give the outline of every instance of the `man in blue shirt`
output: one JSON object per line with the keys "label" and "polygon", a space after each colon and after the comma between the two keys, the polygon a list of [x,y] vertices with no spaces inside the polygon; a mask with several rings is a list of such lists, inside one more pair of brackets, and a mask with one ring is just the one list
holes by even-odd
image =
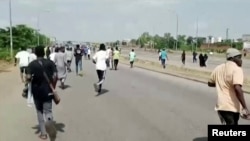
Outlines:
{"label": "man in blue shirt", "polygon": [[161,60],[163,68],[165,69],[166,65],[165,66],[166,59],[168,59],[166,50],[164,49],[162,49],[161,54]]}

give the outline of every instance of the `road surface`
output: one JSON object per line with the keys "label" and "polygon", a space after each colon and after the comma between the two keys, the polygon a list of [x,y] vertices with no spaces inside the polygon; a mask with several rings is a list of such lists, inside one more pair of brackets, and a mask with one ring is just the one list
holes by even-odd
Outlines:
{"label": "road surface", "polygon": [[[103,88],[107,92],[97,97],[92,84],[97,81],[94,65],[89,61],[84,61],[85,76],[81,77],[76,76],[74,73],[70,73],[66,82],[70,87],[63,91],[59,89],[59,93],[62,99],[60,105],[54,107],[54,116],[59,133],[57,141],[152,141],[204,141],[207,134],[207,125],[220,123],[214,108],[216,98],[215,89],[209,88],[206,85],[170,76],[152,72],[136,68],[132,69],[124,65],[120,65],[118,71],[108,71],[106,80]],[[19,79],[17,69],[10,73],[0,73],[1,80],[0,85],[1,92],[0,95],[0,141],[39,141],[36,132],[37,126],[36,114],[34,108],[28,108],[26,102],[21,96],[22,85]],[[241,124],[250,123],[240,119]],[[246,101],[250,102],[250,98],[247,94]],[[12,88],[10,84],[13,84]]]}
{"label": "road surface", "polygon": [[[213,56],[208,54],[209,56],[206,68],[203,68],[199,67],[199,62],[197,59],[197,63],[193,63],[193,59],[191,55],[186,55],[186,63],[185,67],[201,70],[207,70],[211,71],[217,66],[225,62],[226,60],[226,58],[219,57],[217,56]],[[137,58],[152,61],[158,61],[158,53],[156,52],[152,52],[144,51],[141,49],[136,49]],[[182,66],[181,58],[181,54],[173,54],[169,53],[168,56],[169,57],[169,61],[167,61],[167,64]],[[248,59],[244,59],[243,57],[243,68],[245,75],[248,75],[249,77],[250,71],[250,60]],[[130,48],[123,48],[122,51],[122,55],[128,55],[130,51]],[[198,55],[197,58],[198,60]]]}

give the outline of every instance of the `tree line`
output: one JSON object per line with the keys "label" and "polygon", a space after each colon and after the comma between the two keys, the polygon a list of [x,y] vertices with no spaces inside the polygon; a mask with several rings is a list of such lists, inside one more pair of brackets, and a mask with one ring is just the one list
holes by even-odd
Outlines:
{"label": "tree line", "polygon": [[[13,48],[14,53],[15,52],[18,51],[21,47],[28,48],[34,47],[38,45],[38,39],[39,41],[39,45],[48,45],[46,44],[50,43],[50,38],[45,35],[42,34],[37,32],[37,30],[33,28],[23,24],[19,24],[21,25],[16,25],[12,27]],[[7,28],[0,28],[0,59],[5,59],[9,60],[10,58],[10,27],[5,27]]]}
{"label": "tree line", "polygon": [[[187,50],[191,51],[200,50],[211,50],[219,52],[221,52],[225,51],[225,47],[233,47],[238,49],[242,49],[243,45],[243,42],[239,39],[238,38],[237,42],[230,40],[222,40],[221,42],[215,43],[211,43],[212,41],[212,36],[204,37],[195,37],[183,35],[178,35],[178,40],[171,35],[170,33],[166,33],[162,36],[158,35],[159,34],[153,35],[149,34],[149,32],[144,32],[136,39],[132,39],[129,44],[135,46],[139,46],[142,48],[161,49],[166,48],[176,50],[174,49],[183,50]],[[121,44],[125,45],[126,43],[124,42],[120,43],[117,40],[116,44]],[[206,41],[208,37],[208,42],[206,42]]]}

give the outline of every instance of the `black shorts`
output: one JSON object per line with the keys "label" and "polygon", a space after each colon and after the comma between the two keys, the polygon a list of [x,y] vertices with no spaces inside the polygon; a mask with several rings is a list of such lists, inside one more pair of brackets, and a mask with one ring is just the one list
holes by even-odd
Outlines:
{"label": "black shorts", "polygon": [[135,61],[130,61],[130,64],[133,64],[134,62]]}
{"label": "black shorts", "polygon": [[20,67],[20,71],[23,75],[24,72],[26,75],[27,71],[26,73],[27,67]]}

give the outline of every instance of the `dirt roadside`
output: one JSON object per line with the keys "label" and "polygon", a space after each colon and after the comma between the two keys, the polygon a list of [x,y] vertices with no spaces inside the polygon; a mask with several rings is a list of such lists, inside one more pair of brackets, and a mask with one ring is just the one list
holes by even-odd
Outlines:
{"label": "dirt roadside", "polygon": [[21,89],[22,89],[24,84],[22,83],[20,78],[19,75],[19,71],[18,67],[14,67],[13,64],[2,61],[0,61],[0,98],[1,96],[0,101],[1,103],[4,102],[4,99],[11,96],[12,95],[16,95],[16,91],[21,97]]}
{"label": "dirt roadside", "polygon": [[[141,59],[137,59],[134,65],[136,67],[137,67],[149,70],[174,76],[179,77],[190,80],[206,84],[210,76],[211,72],[207,70],[199,70],[182,67],[180,67],[172,65],[167,65],[166,69],[163,69],[159,62],[158,63],[150,61],[146,61]],[[250,94],[250,80],[249,78],[245,78],[243,88],[244,92]],[[120,63],[129,65],[129,62],[127,57],[121,57],[120,59]]]}

